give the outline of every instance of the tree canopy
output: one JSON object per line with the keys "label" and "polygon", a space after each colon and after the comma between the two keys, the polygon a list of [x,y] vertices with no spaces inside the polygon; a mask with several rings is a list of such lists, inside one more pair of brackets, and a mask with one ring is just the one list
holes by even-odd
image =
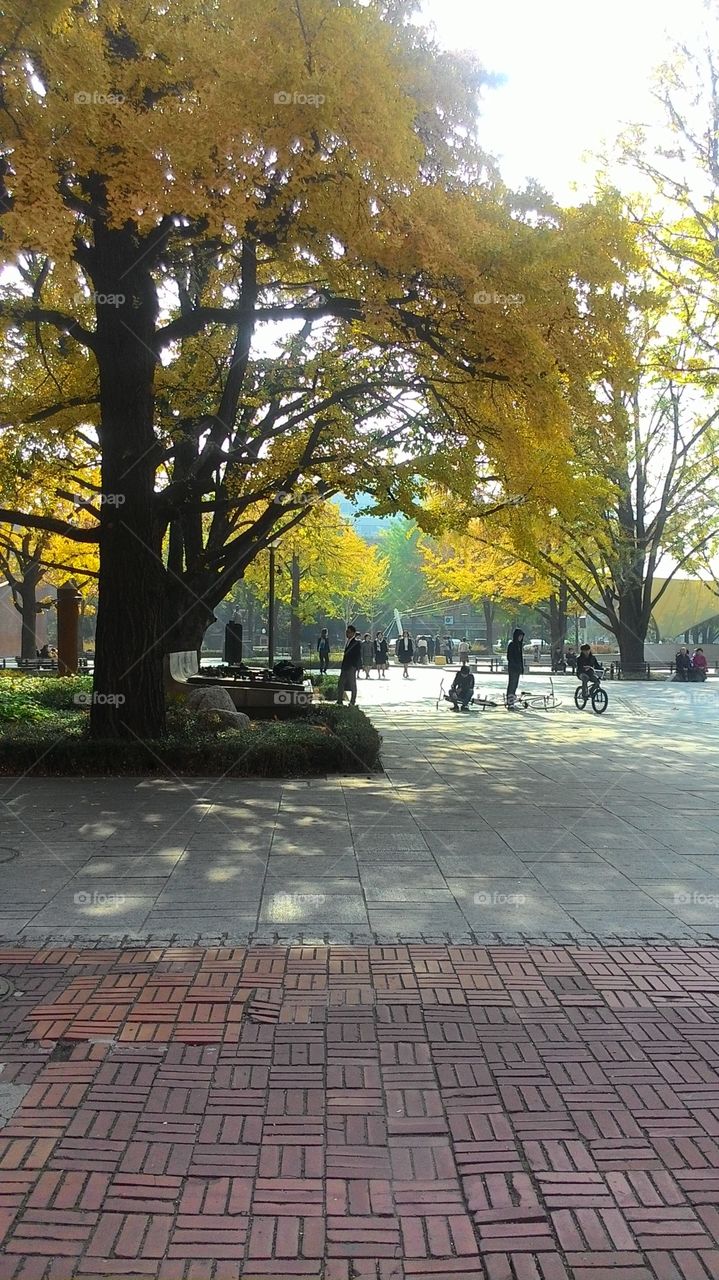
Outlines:
{"label": "tree canopy", "polygon": [[[94,733],[157,735],[163,727],[162,656],[169,647],[194,647],[220,602],[259,552],[307,514],[307,495],[370,493],[378,511],[419,515],[426,481],[452,486],[472,501],[478,480],[500,476],[508,495],[527,485],[550,506],[571,486],[572,423],[596,412],[588,386],[601,360],[622,350],[624,314],[614,287],[634,254],[633,236],[613,194],[567,212],[537,190],[517,196],[506,189],[478,143],[477,94],[487,77],[468,58],[442,53],[414,21],[407,0],[247,0],[240,10],[231,0],[111,4],[46,5],[6,41],[3,60],[5,120],[0,217],[4,263],[0,316],[12,358],[6,373],[7,421],[20,440],[41,432],[45,449],[68,449],[79,434],[96,443],[102,495],[95,534],[100,552],[96,687],[124,695],[92,706]],[[3,508],[0,520],[86,540],[94,531],[19,508]]]}

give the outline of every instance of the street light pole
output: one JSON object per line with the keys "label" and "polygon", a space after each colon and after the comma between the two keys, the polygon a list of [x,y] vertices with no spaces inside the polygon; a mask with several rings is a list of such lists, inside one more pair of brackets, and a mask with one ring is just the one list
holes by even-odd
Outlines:
{"label": "street light pole", "polygon": [[269,547],[269,607],[268,630],[268,665],[271,669],[274,664],[275,636],[275,545],[271,543]]}

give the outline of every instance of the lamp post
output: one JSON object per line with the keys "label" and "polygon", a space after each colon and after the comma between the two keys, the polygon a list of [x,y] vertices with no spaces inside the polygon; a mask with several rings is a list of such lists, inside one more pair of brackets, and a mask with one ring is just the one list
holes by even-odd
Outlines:
{"label": "lamp post", "polygon": [[279,544],[277,540],[269,543],[269,606],[268,629],[268,665],[270,669],[274,666],[275,643],[275,552]]}

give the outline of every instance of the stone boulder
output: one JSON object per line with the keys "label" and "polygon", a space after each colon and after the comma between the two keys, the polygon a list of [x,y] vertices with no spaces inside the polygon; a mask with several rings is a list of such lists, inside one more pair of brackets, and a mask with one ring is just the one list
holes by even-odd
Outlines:
{"label": "stone boulder", "polygon": [[199,686],[190,692],[187,698],[187,706],[210,724],[220,722],[223,727],[235,729],[246,729],[250,727],[250,718],[244,713],[237,710],[227,689],[221,686]]}

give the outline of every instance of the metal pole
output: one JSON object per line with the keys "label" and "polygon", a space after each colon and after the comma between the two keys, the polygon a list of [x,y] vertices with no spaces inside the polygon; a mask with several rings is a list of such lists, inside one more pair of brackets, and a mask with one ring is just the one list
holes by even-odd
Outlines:
{"label": "metal pole", "polygon": [[579,615],[575,612],[575,649],[578,649],[579,645]]}
{"label": "metal pole", "polygon": [[273,546],[269,547],[269,607],[268,630],[268,664],[271,669],[274,664],[275,636],[275,550]]}

